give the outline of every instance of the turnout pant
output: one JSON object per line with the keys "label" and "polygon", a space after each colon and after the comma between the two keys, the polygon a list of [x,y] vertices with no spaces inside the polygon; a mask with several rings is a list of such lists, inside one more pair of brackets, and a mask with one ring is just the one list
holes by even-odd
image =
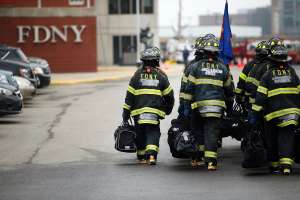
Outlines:
{"label": "turnout pant", "polygon": [[144,158],[148,159],[150,155],[154,155],[156,159],[159,151],[159,143],[161,134],[160,131],[160,127],[158,123],[157,125],[151,124],[136,124],[137,137],[136,139],[137,151],[137,155],[139,159]]}
{"label": "turnout pant", "polygon": [[267,148],[267,152],[268,160],[270,163],[271,167],[276,167],[284,165],[292,166],[294,162],[293,159],[294,158],[295,136],[294,130],[295,130],[294,126],[280,127],[270,123],[267,123],[266,130]]}
{"label": "turnout pant", "polygon": [[220,134],[220,129],[221,119],[213,117],[202,117],[197,113],[193,113],[192,118],[192,132],[195,136],[198,148],[198,154],[203,154],[204,153],[205,160],[207,163],[212,162],[216,164],[217,162],[217,157],[218,141]]}

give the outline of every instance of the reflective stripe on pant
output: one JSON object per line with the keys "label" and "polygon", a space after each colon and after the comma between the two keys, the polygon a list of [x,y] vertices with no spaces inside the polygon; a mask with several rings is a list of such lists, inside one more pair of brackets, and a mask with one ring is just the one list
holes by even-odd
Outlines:
{"label": "reflective stripe on pant", "polygon": [[145,153],[146,157],[150,155],[158,156],[157,155],[157,154],[159,150],[159,144],[160,138],[161,132],[160,134],[160,129],[159,125],[147,124],[138,124],[136,125],[137,133],[136,143],[138,151],[145,151]]}
{"label": "reflective stripe on pant", "polygon": [[295,139],[294,126],[290,126],[284,127],[282,128],[277,126],[270,123],[268,123],[266,127],[267,139],[267,146],[268,160],[272,163],[278,163],[278,161],[280,165],[286,164],[292,166],[293,164],[294,151],[295,143],[294,145]]}
{"label": "reflective stripe on pant", "polygon": [[203,127],[204,132],[205,150],[205,161],[208,162],[217,162],[217,154],[218,144],[218,140],[220,133],[220,129],[221,119],[217,118],[204,118],[203,121],[204,122]]}

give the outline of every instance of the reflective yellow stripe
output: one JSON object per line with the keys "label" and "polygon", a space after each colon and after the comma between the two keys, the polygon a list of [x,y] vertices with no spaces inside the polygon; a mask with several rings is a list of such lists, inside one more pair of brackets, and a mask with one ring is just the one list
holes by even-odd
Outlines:
{"label": "reflective yellow stripe", "polygon": [[281,158],[279,161],[282,166],[282,164],[291,165],[291,166],[294,165],[294,160],[290,158]]}
{"label": "reflective yellow stripe", "polygon": [[204,113],[202,114],[201,115],[201,116],[206,117],[212,117],[221,118],[222,116],[222,114],[212,113]]}
{"label": "reflective yellow stripe", "polygon": [[279,167],[279,162],[271,162],[270,165],[272,167]]}
{"label": "reflective yellow stripe", "polygon": [[197,147],[198,151],[202,151],[202,153],[205,149],[205,146],[203,145],[197,145]]}
{"label": "reflective yellow stripe", "polygon": [[236,94],[240,94],[243,93],[243,90],[239,88],[236,88],[235,91]]}
{"label": "reflective yellow stripe", "polygon": [[161,117],[164,118],[166,114],[164,113],[166,112],[157,109],[148,107],[143,107],[145,108],[138,109],[131,111],[131,116],[134,116],[139,115],[143,113],[152,113],[156,114]]}
{"label": "reflective yellow stripe", "polygon": [[299,94],[298,88],[277,88],[279,89],[272,90],[268,92],[268,97],[270,97],[282,94]]}
{"label": "reflective yellow stripe", "polygon": [[182,78],[182,82],[187,83],[188,79],[189,78],[184,75]]}
{"label": "reflective yellow stripe", "polygon": [[138,120],[138,124],[151,124],[155,125],[159,124],[159,122],[155,120]]}
{"label": "reflective yellow stripe", "polygon": [[246,75],[242,72],[239,76],[240,79],[245,80],[247,79],[247,75]]}
{"label": "reflective yellow stripe", "polygon": [[189,81],[195,84],[196,84],[196,78],[194,76],[190,75],[189,74],[188,81]]}
{"label": "reflective yellow stripe", "polygon": [[137,96],[140,95],[155,95],[162,96],[162,92],[160,90],[152,89],[138,89],[140,90],[135,90],[135,94],[133,94]]}
{"label": "reflective yellow stripe", "polygon": [[300,115],[300,109],[296,108],[288,108],[290,109],[285,109],[273,112],[265,116],[266,120],[269,121],[275,118],[277,118],[285,115],[292,114],[296,114]]}
{"label": "reflective yellow stripe", "polygon": [[128,87],[128,92],[133,93],[131,94],[135,95],[135,89],[133,87],[129,86]]}
{"label": "reflective yellow stripe", "polygon": [[264,93],[262,94],[268,95],[268,89],[262,86],[259,86],[257,90],[257,92]]}
{"label": "reflective yellow stripe", "polygon": [[279,124],[277,126],[281,127],[285,127],[290,125],[294,125],[297,126],[298,125],[298,121],[294,120],[289,120],[291,121],[287,121]]}
{"label": "reflective yellow stripe", "polygon": [[158,152],[159,151],[159,147],[155,145],[147,145],[146,148],[146,152],[149,151],[153,151]]}
{"label": "reflective yellow stripe", "polygon": [[248,77],[246,80],[246,81],[251,83],[257,86],[259,86],[259,84],[260,82],[256,79],[252,77]]}
{"label": "reflective yellow stripe", "polygon": [[299,84],[297,88],[298,90],[300,93],[300,86]]}
{"label": "reflective yellow stripe", "polygon": [[185,93],[181,92],[179,95],[179,98],[184,98],[185,97]]}
{"label": "reflective yellow stripe", "polygon": [[124,109],[130,110],[131,106],[129,106],[129,105],[125,103],[123,106]]}
{"label": "reflective yellow stripe", "polygon": [[255,111],[260,112],[263,108],[264,107],[254,104],[252,104],[252,109]]}
{"label": "reflective yellow stripe", "polygon": [[249,103],[254,104],[255,102],[255,98],[249,97]]}
{"label": "reflective yellow stripe", "polygon": [[217,86],[223,87],[223,81],[211,79],[196,79],[195,84],[198,85],[205,84],[209,84]]}
{"label": "reflective yellow stripe", "polygon": [[193,109],[204,106],[218,106],[226,108],[226,105],[224,101],[218,100],[206,100],[202,101],[195,102],[190,106],[192,106],[192,110]]}
{"label": "reflective yellow stripe", "polygon": [[246,96],[250,96],[252,94],[248,92],[245,92],[245,93]]}
{"label": "reflective yellow stripe", "polygon": [[144,150],[138,150],[137,152],[137,156],[138,155],[140,156],[145,155],[146,151]]}
{"label": "reflective yellow stripe", "polygon": [[185,94],[184,97],[185,100],[192,100],[193,96],[189,94]]}
{"label": "reflective yellow stripe", "polygon": [[205,157],[208,158],[217,158],[217,152],[207,151],[205,151]]}
{"label": "reflective yellow stripe", "polygon": [[172,88],[170,85],[169,87],[164,90],[163,89],[162,95],[165,95],[163,96],[170,94],[172,92]]}

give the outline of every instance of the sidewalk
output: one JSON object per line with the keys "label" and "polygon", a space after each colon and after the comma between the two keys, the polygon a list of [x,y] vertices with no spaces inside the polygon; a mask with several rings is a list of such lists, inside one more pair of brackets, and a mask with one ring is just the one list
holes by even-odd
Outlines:
{"label": "sidewalk", "polygon": [[[133,75],[137,68],[135,66],[129,67],[111,66],[105,67],[99,67],[97,72],[85,73],[54,73],[52,74],[52,78],[51,85],[57,86],[58,85],[69,85],[78,84],[99,83],[109,81],[123,80],[127,79]],[[163,65],[162,68],[168,75],[182,72],[183,66],[184,65]]]}

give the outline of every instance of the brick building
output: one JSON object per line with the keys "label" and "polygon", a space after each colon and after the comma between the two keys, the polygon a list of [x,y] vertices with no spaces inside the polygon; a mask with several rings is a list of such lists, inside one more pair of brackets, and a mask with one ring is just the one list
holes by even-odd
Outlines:
{"label": "brick building", "polygon": [[[135,62],[137,49],[136,40],[137,27],[136,16],[136,0],[0,0],[0,22],[1,26],[0,37],[0,43],[5,43],[9,45],[21,47],[28,56],[35,56],[44,58],[48,60],[54,72],[81,72],[96,71],[98,65],[127,64],[131,64]],[[157,0],[140,0],[141,27],[149,26],[155,36],[154,40],[156,44],[158,43],[157,16]]]}

